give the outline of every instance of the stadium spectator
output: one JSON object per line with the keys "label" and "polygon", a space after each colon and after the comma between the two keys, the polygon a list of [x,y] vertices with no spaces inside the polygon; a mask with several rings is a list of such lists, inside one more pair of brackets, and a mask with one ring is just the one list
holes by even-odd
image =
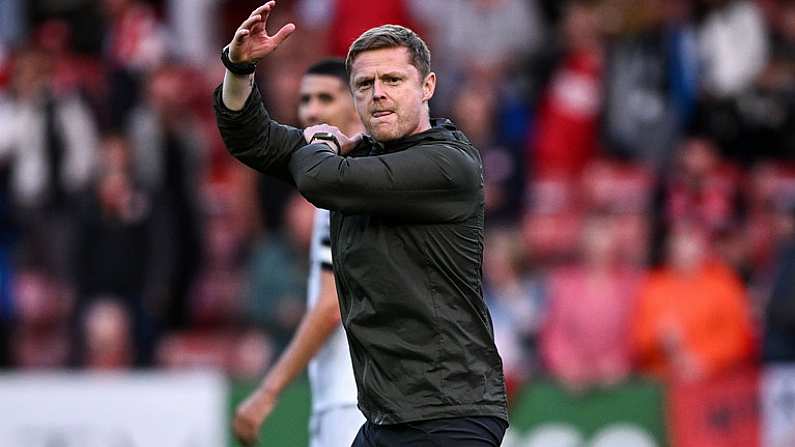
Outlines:
{"label": "stadium spectator", "polygon": [[6,118],[0,122],[0,158],[8,164],[10,172],[9,187],[14,205],[14,217],[22,231],[20,253],[21,258],[45,268],[61,281],[67,281],[71,274],[69,260],[71,254],[74,234],[73,221],[75,200],[88,186],[92,178],[96,161],[97,133],[93,117],[85,102],[73,91],[55,91],[52,67],[48,54],[39,48],[31,46],[20,50],[16,55],[11,83],[11,93],[3,106]]}
{"label": "stadium spectator", "polygon": [[537,340],[546,311],[544,284],[538,274],[530,270],[531,266],[522,246],[515,244],[520,235],[509,229],[491,230],[487,236],[484,254],[484,296],[491,312],[494,323],[495,342],[502,357],[509,394],[513,394],[528,378],[541,372],[537,351]]}
{"label": "stadium spectator", "polygon": [[619,232],[616,219],[609,216],[592,216],[584,223],[580,244],[580,259],[576,264],[554,269],[549,273],[546,288],[549,309],[541,337],[542,354],[550,373],[568,387],[575,390],[618,383],[629,375],[632,369],[630,348],[628,340],[631,315],[641,275],[638,271],[621,264],[618,251],[617,236]]}
{"label": "stadium spectator", "polygon": [[703,83],[706,94],[719,98],[737,95],[749,87],[764,68],[768,57],[768,42],[762,15],[755,2],[747,0],[701,0],[706,9],[705,16],[699,30],[699,52],[703,62]]}
{"label": "stadium spectator", "polygon": [[44,270],[36,267],[27,267],[18,271],[14,278],[13,293],[15,314],[10,333],[10,362],[13,367],[23,369],[62,368],[68,366],[73,347],[69,329],[69,322],[74,306],[73,299],[68,290]]}
{"label": "stadium spectator", "polygon": [[668,380],[692,381],[714,377],[748,363],[754,353],[751,314],[745,291],[737,276],[724,265],[713,259],[708,232],[694,225],[680,224],[671,234],[668,241],[668,257],[666,265],[651,273],[640,289],[636,309],[632,317],[631,341],[636,361],[640,371]]}
{"label": "stadium spectator", "polygon": [[273,336],[280,350],[285,346],[304,312],[304,298],[306,291],[307,262],[306,258],[311,240],[313,220],[313,207],[299,195],[293,193],[288,201],[284,231],[280,234],[263,234],[255,244],[252,251],[247,282],[247,290],[243,304],[245,314]]}
{"label": "stadium spectator", "polygon": [[790,234],[789,239],[779,250],[776,263],[777,269],[768,303],[764,313],[764,328],[762,352],[764,362],[795,362],[795,216],[791,215],[787,224]]}
{"label": "stadium spectator", "polygon": [[538,177],[560,176],[565,177],[574,177],[580,174],[588,161],[599,153],[598,130],[599,113],[602,107],[603,52],[598,8],[589,2],[577,1],[567,4],[562,25],[564,48],[552,50],[557,53],[549,57],[556,60],[551,76],[541,94],[541,98],[536,117],[534,137],[528,141],[528,170]]}
{"label": "stadium spectator", "polygon": [[126,306],[117,300],[109,297],[96,298],[84,314],[82,332],[85,345],[82,364],[86,369],[97,370],[112,370],[127,369],[133,365],[135,355],[131,328],[132,324]]}
{"label": "stadium spectator", "polygon": [[197,328],[215,327],[228,328],[238,322],[242,313],[242,299],[244,287],[245,273],[244,243],[246,239],[245,227],[241,227],[240,222],[232,218],[231,210],[225,204],[223,198],[217,198],[207,206],[202,245],[202,260],[189,294],[190,326]]}
{"label": "stadium spectator", "polygon": [[484,177],[485,181],[486,209],[488,219],[494,223],[515,221],[520,214],[524,190],[525,176],[521,146],[513,144],[501,134],[498,121],[498,109],[497,105],[500,101],[498,89],[486,82],[470,80],[462,83],[453,102],[452,115],[457,125],[467,134],[470,141],[479,148],[483,159],[485,172]]}
{"label": "stadium spectator", "polygon": [[164,237],[169,243],[161,247],[162,262],[167,271],[167,289],[162,299],[166,302],[166,325],[173,328],[185,326],[188,313],[187,295],[201,261],[201,186],[207,175],[208,142],[207,133],[193,107],[190,84],[198,82],[191,70],[183,66],[168,64],[157,68],[147,79],[145,100],[131,112],[128,130],[131,140],[131,171],[134,181],[155,200],[154,207],[162,215]]}
{"label": "stadium spectator", "polygon": [[[508,0],[475,0],[453,3],[442,0],[413,0],[411,9],[421,23],[428,27],[428,35],[435,54],[435,64],[444,80],[449,78],[451,87],[471,75],[493,81],[502,79],[540,47],[543,41],[544,26],[540,19],[536,1]],[[454,90],[441,90],[444,95]]]}
{"label": "stadium spectator", "polygon": [[644,0],[637,2],[621,0],[624,8],[614,12],[622,24],[611,31],[614,35],[607,50],[601,134],[606,152],[641,163],[656,171],[668,167],[676,144],[683,130],[688,127],[698,86],[697,69],[700,55],[695,51],[695,36],[686,2],[680,1]]}
{"label": "stadium spectator", "polygon": [[78,298],[78,319],[88,312],[95,297],[108,295],[117,297],[130,317],[130,326],[135,335],[132,346],[135,355],[133,359],[137,365],[150,365],[154,339],[154,328],[161,317],[152,310],[160,306],[167,279],[160,248],[168,245],[161,228],[161,217],[155,211],[152,197],[132,180],[129,142],[121,135],[110,134],[103,138],[98,177],[82,205],[76,221],[76,246],[73,260],[75,285]]}
{"label": "stadium spectator", "polygon": [[720,156],[714,142],[708,138],[696,136],[683,140],[677,154],[675,171],[664,177],[665,185],[665,202],[660,211],[664,213],[665,223],[672,227],[682,222],[694,222],[713,233],[729,228],[736,223],[739,179],[738,173],[733,165],[724,161]]}

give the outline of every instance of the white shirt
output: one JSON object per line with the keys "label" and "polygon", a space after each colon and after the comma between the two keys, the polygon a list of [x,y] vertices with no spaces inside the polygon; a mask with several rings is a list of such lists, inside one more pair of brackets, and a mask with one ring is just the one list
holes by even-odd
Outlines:
{"label": "white shirt", "polygon": [[[312,411],[317,413],[333,407],[357,404],[357,390],[346,335],[341,324],[330,336],[324,345],[313,358],[309,364],[308,370],[312,395]],[[310,249],[310,268],[308,288],[308,308],[314,307],[318,301],[320,289],[320,275],[323,270],[331,271],[332,263],[330,240],[330,214],[328,210],[316,209],[312,239]]]}

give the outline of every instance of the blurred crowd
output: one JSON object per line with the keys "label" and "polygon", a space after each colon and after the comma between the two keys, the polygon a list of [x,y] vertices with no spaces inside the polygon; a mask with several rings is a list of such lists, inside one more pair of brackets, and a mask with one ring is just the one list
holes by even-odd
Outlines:
{"label": "blurred crowd", "polygon": [[[257,80],[269,110],[281,123],[296,124],[297,90],[305,67],[325,56],[343,56],[352,40],[368,27],[394,22],[416,29],[429,42],[439,83],[431,115],[450,117],[481,150],[486,172],[487,235],[484,265],[485,291],[511,390],[540,375],[552,375],[574,390],[617,383],[634,374],[649,374],[664,380],[701,380],[767,362],[795,361],[795,0],[281,0],[269,21],[274,28],[293,20],[299,30],[259,67]],[[245,0],[3,0],[0,11],[0,365],[13,369],[219,366],[235,377],[254,377],[264,371],[289,338],[304,310],[313,207],[287,186],[249,171],[227,155],[215,126],[210,92],[224,77],[218,54],[239,23],[261,2]]]}

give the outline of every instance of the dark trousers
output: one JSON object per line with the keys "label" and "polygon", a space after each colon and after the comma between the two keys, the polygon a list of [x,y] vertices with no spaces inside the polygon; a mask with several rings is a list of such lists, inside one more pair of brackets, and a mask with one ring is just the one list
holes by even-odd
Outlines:
{"label": "dark trousers", "polygon": [[361,427],[351,447],[444,447],[448,446],[461,447],[499,447],[508,425],[506,421],[495,417],[479,416],[475,417],[461,417],[438,419],[390,425],[378,425],[367,422]]}

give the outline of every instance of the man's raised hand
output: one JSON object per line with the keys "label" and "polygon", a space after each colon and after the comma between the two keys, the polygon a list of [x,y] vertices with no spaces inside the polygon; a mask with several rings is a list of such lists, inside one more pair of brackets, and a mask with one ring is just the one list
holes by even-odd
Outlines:
{"label": "man's raised hand", "polygon": [[267,32],[267,20],[276,2],[272,0],[254,10],[251,14],[239,27],[229,45],[229,59],[235,63],[256,63],[280,45],[296,28],[292,22],[282,26],[275,35],[269,36]]}

